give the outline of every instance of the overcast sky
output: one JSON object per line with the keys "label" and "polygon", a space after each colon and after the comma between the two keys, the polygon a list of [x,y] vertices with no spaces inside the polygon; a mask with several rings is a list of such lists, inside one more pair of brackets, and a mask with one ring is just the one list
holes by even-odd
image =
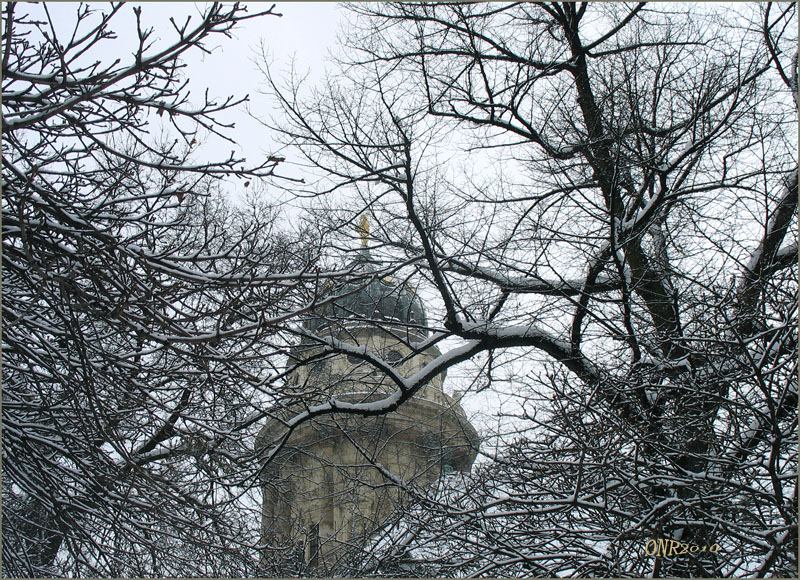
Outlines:
{"label": "overcast sky", "polygon": [[[262,43],[276,72],[288,71],[293,63],[299,73],[308,73],[310,83],[323,78],[326,56],[334,47],[344,11],[335,2],[276,2],[275,12],[282,16],[265,16],[244,21],[234,30],[232,39],[214,34],[207,45],[210,55],[194,49],[185,54],[185,75],[189,78],[192,104],[200,104],[207,88],[211,97],[222,100],[231,95],[239,97],[250,94],[250,110],[259,117],[267,117],[273,109],[272,101],[261,92],[265,86],[263,74],[258,71]],[[142,6],[142,28],[154,28],[155,49],[173,43],[178,36],[170,23],[170,18],[181,24],[190,16],[194,25],[208,3],[197,2],[146,2],[126,4],[110,25],[118,38],[101,43],[103,54],[93,53],[86,58],[110,60],[119,56],[123,64],[131,62],[137,41],[134,7]],[[278,146],[272,139],[270,132],[251,118],[242,106],[218,118],[224,122],[236,122],[236,128],[226,133],[238,142],[238,147],[215,137],[202,138],[197,161],[227,158],[232,148],[254,164],[275,151]],[[31,14],[39,14],[46,8],[55,23],[59,37],[66,41],[73,32],[78,4],[70,2],[26,6]],[[248,12],[253,13],[269,9],[270,3],[254,2],[248,4]],[[95,10],[108,12],[108,4],[98,2],[91,5]]]}
{"label": "overcast sky", "polygon": [[[212,96],[222,98],[232,95],[240,96],[250,94],[252,113],[262,117],[268,115],[273,107],[269,98],[259,92],[264,89],[264,78],[257,65],[262,44],[266,49],[275,71],[288,71],[293,62],[299,72],[309,73],[309,81],[314,82],[322,78],[327,54],[336,44],[336,36],[342,20],[343,9],[335,2],[279,2],[275,10],[281,17],[266,16],[244,21],[229,40],[221,36],[215,40],[216,46],[210,56],[194,50],[187,60],[187,73],[190,79],[193,93],[199,97],[207,87]],[[272,140],[269,131],[252,120],[241,108],[233,117],[237,126],[231,134],[239,143],[241,153],[255,164],[261,158],[274,152],[277,146]],[[177,18],[196,13],[205,5],[201,3],[167,2],[143,4],[143,17],[150,25],[167,23],[170,16]],[[231,144],[210,140],[204,144],[204,156],[218,155],[225,156],[230,152]],[[248,4],[250,13],[269,8],[269,3],[254,2]]]}

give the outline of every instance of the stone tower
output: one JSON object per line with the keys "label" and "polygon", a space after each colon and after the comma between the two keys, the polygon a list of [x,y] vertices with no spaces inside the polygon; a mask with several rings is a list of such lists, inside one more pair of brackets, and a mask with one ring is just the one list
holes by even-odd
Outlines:
{"label": "stone tower", "polygon": [[[262,542],[266,547],[260,573],[290,576],[300,574],[324,576],[343,571],[344,561],[368,542],[375,532],[384,527],[390,515],[410,497],[389,480],[394,477],[413,487],[424,488],[451,471],[468,471],[476,457],[479,440],[458,402],[443,392],[444,372],[432,380],[398,410],[383,416],[328,415],[301,425],[262,471]],[[304,322],[305,329],[319,336],[327,336],[367,348],[395,366],[404,377],[412,375],[440,354],[435,346],[421,352],[413,345],[427,337],[425,310],[420,300],[406,284],[376,277],[359,284],[353,283],[330,293],[334,299]],[[290,354],[290,364],[306,361],[289,374],[287,388],[304,399],[300,405],[324,401],[332,394],[347,402],[374,402],[397,389],[394,383],[358,358],[341,354],[322,356],[321,346],[305,339]],[[276,418],[265,425],[257,438],[256,449],[264,453],[286,432],[283,423]],[[369,251],[363,248],[356,265],[368,274],[371,270]]]}

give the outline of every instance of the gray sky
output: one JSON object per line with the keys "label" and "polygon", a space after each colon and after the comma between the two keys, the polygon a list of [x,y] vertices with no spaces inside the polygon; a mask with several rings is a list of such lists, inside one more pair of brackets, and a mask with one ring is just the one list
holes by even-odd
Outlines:
{"label": "gray sky", "polygon": [[[189,80],[192,104],[198,105],[203,102],[203,94],[207,88],[210,96],[221,101],[232,95],[238,97],[250,94],[250,110],[259,117],[267,117],[273,109],[270,99],[259,92],[265,87],[264,78],[257,65],[262,42],[276,72],[288,71],[293,63],[299,72],[308,73],[310,82],[315,83],[323,77],[325,60],[329,50],[335,47],[337,34],[344,11],[334,2],[277,2],[275,11],[283,16],[266,16],[244,21],[233,32],[233,38],[216,35],[212,36],[207,46],[211,53],[205,54],[198,50],[186,52],[184,73]],[[155,48],[173,43],[178,36],[170,23],[170,17],[182,25],[188,16],[192,17],[190,26],[198,21],[206,2],[145,2],[126,4],[110,25],[118,38],[100,44],[105,54],[92,53],[86,57],[92,60],[101,58],[107,62],[119,57],[123,64],[132,62],[132,55],[137,45],[134,6],[142,6],[142,28],[153,28]],[[278,149],[269,131],[251,118],[242,106],[217,117],[225,123],[236,122],[235,128],[226,133],[238,142],[238,147],[216,137],[201,136],[196,161],[228,158],[231,148],[254,164]],[[46,3],[46,7],[55,23],[58,35],[66,41],[72,35],[78,4],[71,2]],[[248,12],[253,13],[268,9],[272,3],[253,2],[248,4]],[[45,5],[26,5],[32,15],[40,14]],[[92,3],[90,8],[107,13],[108,4]]]}
{"label": "gray sky", "polygon": [[[324,72],[324,63],[329,50],[335,47],[337,31],[342,20],[343,11],[335,2],[278,2],[275,10],[281,17],[266,16],[243,22],[230,39],[219,36],[215,41],[216,47],[210,55],[194,50],[188,59],[186,72],[191,84],[193,97],[199,99],[207,87],[211,96],[223,99],[229,95],[250,95],[250,109],[259,117],[267,116],[274,109],[270,99],[258,91],[264,89],[264,79],[255,61],[259,60],[260,49],[262,42],[274,68],[277,72],[287,71],[294,64],[299,72],[308,73],[312,83],[321,79]],[[239,144],[237,151],[255,163],[261,158],[275,151],[277,145],[273,142],[269,131],[257,123],[241,109],[221,119],[236,121],[236,130],[228,132]],[[177,18],[198,12],[204,4],[196,3],[168,2],[143,4],[143,17],[150,25],[167,24],[170,16]],[[205,142],[201,153],[202,157],[227,156],[233,146],[213,137]],[[269,8],[269,3],[249,2],[249,12],[255,12]]]}

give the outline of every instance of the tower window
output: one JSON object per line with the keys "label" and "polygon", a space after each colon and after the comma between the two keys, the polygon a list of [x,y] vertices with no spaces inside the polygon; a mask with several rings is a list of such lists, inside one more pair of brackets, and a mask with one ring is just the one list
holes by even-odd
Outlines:
{"label": "tower window", "polygon": [[455,471],[453,464],[453,456],[452,451],[448,449],[444,449],[442,453],[441,464],[441,471],[442,475],[447,475]]}
{"label": "tower window", "polygon": [[347,357],[348,362],[352,364],[356,365],[362,362],[362,359],[352,354],[348,354]]}
{"label": "tower window", "polygon": [[395,366],[402,360],[403,356],[399,351],[395,350],[391,350],[386,356],[386,360],[393,366]]}

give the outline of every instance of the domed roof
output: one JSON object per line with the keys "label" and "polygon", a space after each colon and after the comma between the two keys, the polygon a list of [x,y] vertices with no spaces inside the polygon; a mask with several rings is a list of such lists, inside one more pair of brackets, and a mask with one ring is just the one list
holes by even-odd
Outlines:
{"label": "domed roof", "polygon": [[[370,281],[364,280],[351,282],[332,289],[325,299],[332,295],[339,297],[313,310],[311,317],[306,320],[305,327],[315,332],[332,326],[347,324],[348,320],[357,321],[371,321],[423,327],[427,324],[426,314],[420,298],[405,284],[386,278],[380,278],[376,277]],[[373,270],[372,260],[368,251],[362,251],[356,261],[356,266],[362,264],[366,274]],[[424,328],[418,330],[424,333]]]}

